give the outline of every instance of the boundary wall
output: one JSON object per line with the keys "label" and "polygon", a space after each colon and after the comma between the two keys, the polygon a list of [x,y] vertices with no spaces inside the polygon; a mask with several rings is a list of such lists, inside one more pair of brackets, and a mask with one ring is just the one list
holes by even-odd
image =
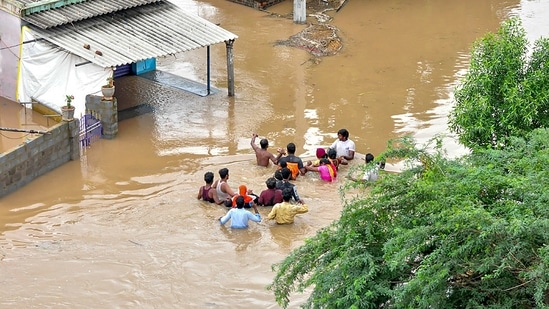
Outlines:
{"label": "boundary wall", "polygon": [[[54,169],[71,160],[77,160],[80,156],[80,122],[78,117],[70,121],[62,121],[48,129],[48,134],[43,134],[33,139],[29,139],[18,146],[4,153],[0,153],[0,198],[19,189],[36,178]],[[86,100],[86,109],[101,121],[103,130],[101,138],[110,139],[115,138],[118,132],[118,119],[117,100],[104,100],[101,96],[87,95]],[[54,115],[58,113],[41,104],[33,104],[33,110],[45,115]],[[51,118],[55,121],[61,121],[61,115]]]}
{"label": "boundary wall", "polygon": [[80,156],[79,133],[79,120],[75,119],[71,121],[64,121],[48,129],[49,134],[44,134],[26,142],[5,153],[0,153],[0,197],[4,196],[15,191],[40,176],[71,160],[77,160]]}

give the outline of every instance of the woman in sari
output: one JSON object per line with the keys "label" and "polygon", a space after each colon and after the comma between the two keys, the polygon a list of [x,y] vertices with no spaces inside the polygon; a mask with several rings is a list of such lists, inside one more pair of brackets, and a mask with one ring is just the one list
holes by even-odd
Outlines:
{"label": "woman in sari", "polygon": [[320,160],[320,164],[318,167],[311,165],[307,165],[306,168],[309,171],[314,171],[319,173],[320,177],[323,181],[332,182],[336,180],[337,174],[337,170],[335,166],[328,159],[324,158]]}

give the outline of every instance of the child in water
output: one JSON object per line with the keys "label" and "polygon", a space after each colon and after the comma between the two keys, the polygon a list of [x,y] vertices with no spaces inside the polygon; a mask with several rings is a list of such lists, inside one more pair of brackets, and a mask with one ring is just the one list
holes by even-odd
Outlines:
{"label": "child in water", "polygon": [[328,156],[328,158],[335,167],[337,171],[339,167],[339,161],[337,158],[337,151],[334,149],[329,149],[327,154]]}

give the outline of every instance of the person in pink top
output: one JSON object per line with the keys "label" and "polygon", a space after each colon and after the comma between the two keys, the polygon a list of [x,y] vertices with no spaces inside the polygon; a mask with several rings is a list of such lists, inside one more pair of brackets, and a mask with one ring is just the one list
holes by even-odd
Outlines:
{"label": "person in pink top", "polygon": [[328,160],[328,159],[324,158],[320,160],[320,166],[316,167],[312,165],[307,165],[306,168],[309,171],[314,171],[319,173],[321,179],[328,182],[334,182],[337,176],[337,171],[335,166]]}

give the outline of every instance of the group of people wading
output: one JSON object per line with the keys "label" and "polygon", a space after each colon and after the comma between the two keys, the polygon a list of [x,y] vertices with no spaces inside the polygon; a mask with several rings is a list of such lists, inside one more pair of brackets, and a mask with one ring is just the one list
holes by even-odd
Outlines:
{"label": "group of people wading", "polygon": [[[261,139],[257,147],[256,142],[257,134],[253,134],[250,143],[256,154],[257,165],[267,167],[272,162],[277,168],[273,176],[266,180],[266,188],[258,196],[244,185],[240,185],[238,192],[234,192],[228,184],[229,171],[226,167],[219,170],[219,179],[215,181],[213,172],[206,172],[204,176],[205,185],[200,187],[197,198],[230,208],[226,215],[218,219],[222,225],[231,220],[231,228],[248,228],[248,221],[261,222],[261,217],[256,206],[273,206],[266,220],[275,220],[277,224],[290,224],[294,222],[295,215],[308,212],[308,207],[300,197],[295,186],[291,181],[296,180],[300,175],[304,175],[308,172],[318,172],[320,177],[324,181],[331,182],[335,180],[340,166],[347,165],[349,160],[353,160],[355,155],[355,143],[349,139],[349,132],[345,129],[340,129],[338,133],[338,137],[328,149],[320,148],[316,149],[316,160],[308,161],[304,164],[301,158],[295,155],[296,147],[294,143],[289,143],[285,149],[277,148],[277,156],[268,151],[269,143],[267,139]],[[374,180],[371,175],[364,175],[364,180]],[[372,155],[368,154],[366,159],[374,160]],[[377,170],[374,178],[377,178]],[[253,213],[247,209],[253,209]]]}

